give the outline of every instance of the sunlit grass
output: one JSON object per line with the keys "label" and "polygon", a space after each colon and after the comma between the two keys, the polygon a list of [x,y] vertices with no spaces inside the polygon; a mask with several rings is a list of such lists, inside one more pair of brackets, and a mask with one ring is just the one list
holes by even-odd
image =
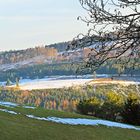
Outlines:
{"label": "sunlit grass", "polygon": [[55,111],[46,110],[41,108],[33,109],[26,109],[19,107],[15,108],[7,108],[7,109],[22,113],[18,115],[14,115],[3,112],[0,112],[0,140],[95,140],[138,140],[140,136],[140,132],[135,130],[124,129],[118,128],[112,128],[104,126],[79,126],[81,125],[75,126],[68,125],[53,123],[54,122],[41,121],[33,119],[28,118],[24,115],[27,114],[33,114],[39,116],[45,117],[50,116],[62,117],[85,118],[85,116],[73,113],[71,113]]}

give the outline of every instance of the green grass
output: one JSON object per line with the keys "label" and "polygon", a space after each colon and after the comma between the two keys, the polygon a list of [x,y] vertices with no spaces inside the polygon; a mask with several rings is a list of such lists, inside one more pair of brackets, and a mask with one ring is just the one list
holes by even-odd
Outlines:
{"label": "green grass", "polygon": [[[28,118],[23,114],[33,114],[41,117],[54,116],[59,117],[88,118],[79,114],[63,112],[46,110],[41,108],[33,109],[26,109],[19,107],[15,108],[7,108],[7,109],[22,113],[18,115],[14,115],[3,112],[0,111],[0,140],[139,140],[140,136],[140,131],[126,129],[116,128],[112,128],[104,126],[79,126],[81,125],[76,126],[68,125],[53,123],[54,122],[41,121],[33,119]],[[89,117],[93,119],[95,118],[91,117]]]}
{"label": "green grass", "polygon": [[6,109],[17,112],[23,114],[29,115],[33,115],[41,117],[55,117],[53,116],[57,117],[70,118],[84,118],[97,119],[94,117],[83,115],[81,115],[77,113],[66,112],[64,111],[52,110],[48,110],[40,107],[33,109],[29,109],[21,107],[10,108],[2,106],[0,106],[0,108]]}

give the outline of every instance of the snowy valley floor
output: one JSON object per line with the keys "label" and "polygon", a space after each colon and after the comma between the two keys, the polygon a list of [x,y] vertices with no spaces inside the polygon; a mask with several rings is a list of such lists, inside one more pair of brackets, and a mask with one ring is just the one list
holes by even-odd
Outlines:
{"label": "snowy valley floor", "polygon": [[[117,84],[125,86],[132,85],[139,85],[140,83],[139,81],[124,80],[120,80],[114,79],[113,80],[109,78],[103,78],[99,79],[101,78],[97,79],[68,79],[49,79],[51,80],[44,79],[28,80],[23,80],[19,83],[21,91],[22,90],[27,90],[44,89],[55,89],[64,88],[80,86],[91,85],[102,85],[113,84]],[[15,85],[13,86],[9,86],[11,87],[15,87]]]}

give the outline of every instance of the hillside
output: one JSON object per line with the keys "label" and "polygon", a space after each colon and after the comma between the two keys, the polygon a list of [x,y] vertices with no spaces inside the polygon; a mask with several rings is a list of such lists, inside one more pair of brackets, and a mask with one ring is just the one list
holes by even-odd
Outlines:
{"label": "hillside", "polygon": [[[42,46],[38,46],[34,48],[29,48],[29,49],[13,51],[1,52],[0,55],[0,81],[7,81],[8,79],[15,83],[15,78],[24,78],[24,79],[28,78],[32,79],[41,78],[52,75],[73,75],[77,74],[77,69],[79,70],[78,73],[79,75],[88,74],[92,74],[93,72],[91,69],[84,67],[85,66],[82,62],[84,62],[83,60],[87,59],[88,56],[91,51],[91,48],[88,48],[73,50],[66,51],[69,42],[61,42],[63,43],[59,43],[48,45]],[[133,62],[129,64],[128,65],[128,69],[122,73],[122,69],[120,64],[115,64],[115,62],[113,61],[106,64],[96,71],[99,74],[119,74],[119,75],[123,73],[127,74],[136,75],[140,75],[139,67],[134,68],[130,68],[133,63],[134,58],[130,60]],[[91,47],[94,47],[99,44],[97,42]],[[84,68],[84,70],[78,67],[82,65]],[[138,63],[140,60],[138,57],[137,59]]]}
{"label": "hillside", "polygon": [[50,45],[42,46],[38,46],[34,48],[29,48],[29,49],[13,51],[3,52],[0,53],[0,62],[1,68],[0,66],[0,71],[7,71],[13,69],[25,68],[31,66],[42,64],[52,64],[73,62],[78,61],[78,62],[87,57],[90,51],[89,47],[82,50],[82,49],[75,51],[71,51],[73,50],[66,51],[66,50],[68,46],[68,42],[61,42],[63,43],[58,43]]}
{"label": "hillside", "polygon": [[[3,109],[11,110],[11,114],[7,112],[0,111],[0,131],[1,131],[0,135],[0,139],[3,140],[12,140],[10,139],[19,140],[63,140],[61,139],[70,140],[80,140],[78,139],[85,140],[89,140],[93,139],[100,140],[130,140],[138,140],[140,136],[140,132],[137,130],[123,128],[109,127],[102,125],[97,126],[76,125],[70,125],[66,124],[56,123],[49,121],[44,121],[26,117],[26,114],[35,115],[39,117],[44,117],[51,116],[55,117],[72,118],[85,118],[93,120],[96,118],[70,113],[62,112],[45,110],[40,108],[35,109],[31,109],[20,107],[13,108],[0,106],[1,111]],[[14,114],[14,112],[18,113],[19,114]]]}
{"label": "hillside", "polygon": [[[35,58],[37,59],[32,61],[38,62],[36,61],[42,61],[44,59],[48,60],[51,59],[55,59],[58,54],[58,52],[62,52],[65,51],[68,45],[68,42],[63,42],[61,43],[57,43],[49,45],[39,46],[33,47],[35,48],[30,48],[22,50],[15,50],[14,52],[14,50],[2,52],[0,52],[0,64],[7,64],[16,63],[28,60]],[[38,56],[40,56],[45,56],[42,58]]]}
{"label": "hillside", "polygon": [[[67,111],[71,111],[71,112],[76,110],[76,105],[79,101],[84,99],[88,99],[92,97],[96,97],[100,99],[102,99],[103,96],[105,101],[107,95],[111,93],[116,95],[116,94],[121,96],[123,101],[125,101],[127,97],[130,93],[134,93],[138,95],[140,94],[140,85],[124,85],[116,83],[117,84],[109,84],[109,83],[105,85],[102,84],[96,85],[95,84],[87,86],[74,88],[72,87],[66,88],[42,89],[26,90],[16,90],[4,88],[0,88],[0,100],[5,101],[15,102],[21,104],[31,105],[48,109],[62,110]],[[31,85],[30,82],[27,82],[27,86],[29,84],[30,89],[31,89],[32,85],[34,85],[37,87],[39,86],[35,83],[38,83],[40,86],[39,81],[32,81]],[[40,83],[44,83],[46,81],[40,81]],[[61,83],[59,79],[57,83]],[[64,82],[67,83],[67,81]],[[55,82],[54,86],[56,84]]]}
{"label": "hillside", "polygon": [[0,70],[2,71],[6,71],[10,69],[25,67],[33,65],[38,64],[48,63],[51,62],[56,59],[57,55],[57,50],[54,48],[37,47],[36,48],[32,48],[24,50],[14,51],[4,52],[0,54],[0,62],[1,66]]}
{"label": "hillside", "polygon": [[62,52],[66,50],[68,46],[69,42],[59,42],[61,43],[57,43],[44,46],[47,47],[54,48],[58,50],[58,52]]}

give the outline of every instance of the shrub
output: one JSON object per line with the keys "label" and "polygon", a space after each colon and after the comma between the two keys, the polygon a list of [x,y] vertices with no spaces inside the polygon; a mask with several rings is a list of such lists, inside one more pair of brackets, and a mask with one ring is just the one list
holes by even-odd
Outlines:
{"label": "shrub", "polygon": [[127,99],[124,105],[124,106],[123,110],[121,114],[123,118],[123,121],[130,124],[136,125],[140,125],[140,97],[138,95],[134,94],[130,94]]}

